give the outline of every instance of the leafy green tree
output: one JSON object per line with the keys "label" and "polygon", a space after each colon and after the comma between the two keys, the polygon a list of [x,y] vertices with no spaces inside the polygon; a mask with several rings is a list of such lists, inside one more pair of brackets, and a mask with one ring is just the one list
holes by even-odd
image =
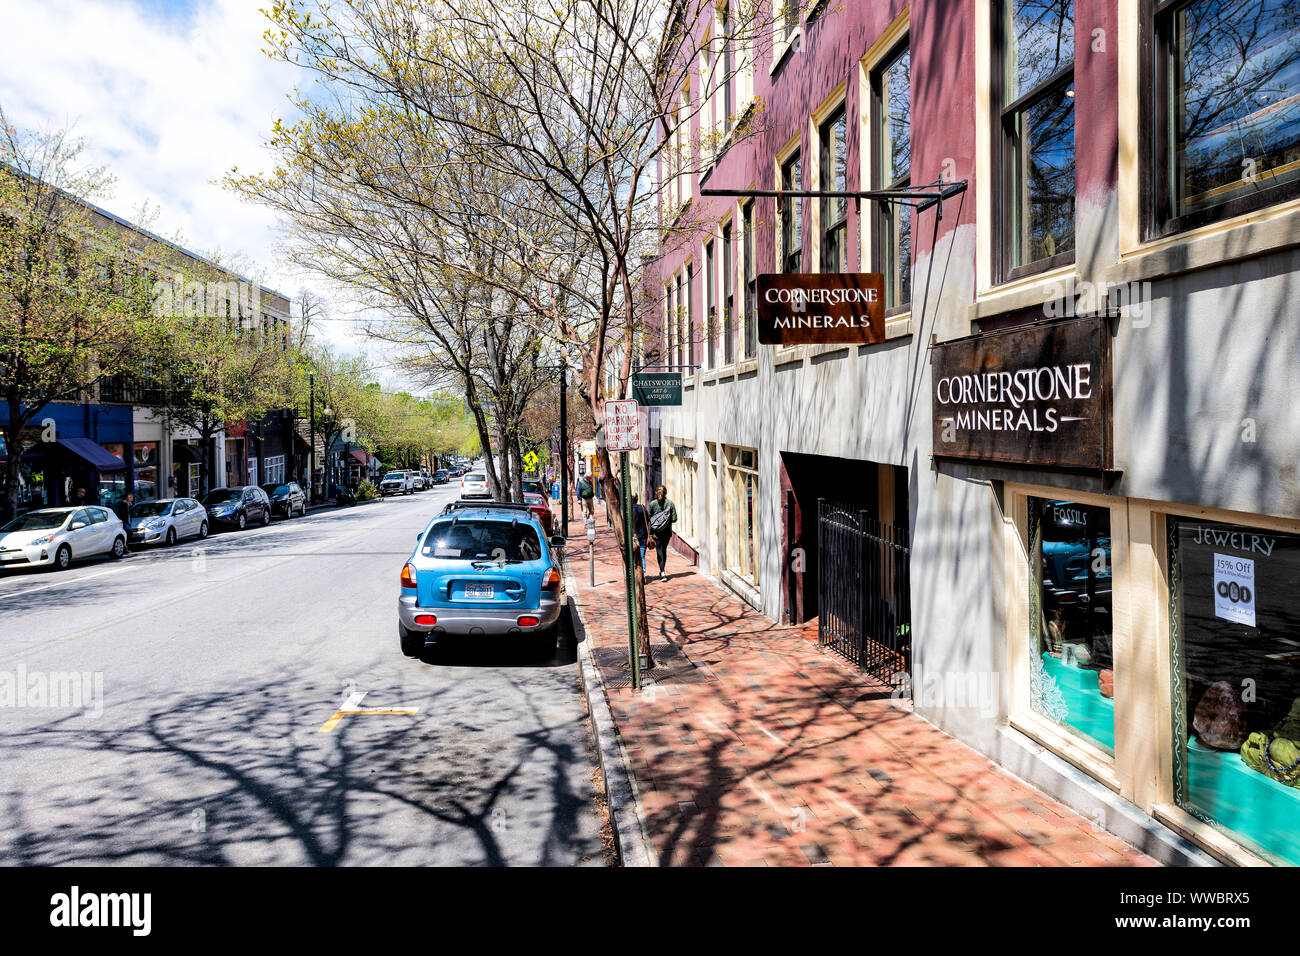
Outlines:
{"label": "leafy green tree", "polygon": [[[0,429],[5,448],[3,513],[10,517],[18,511],[20,496],[20,462],[40,412],[50,402],[84,399],[101,379],[130,370],[154,340],[157,323],[150,309],[149,280],[140,262],[141,237],[95,211],[90,205],[108,194],[113,181],[104,169],[80,167],[81,144],[60,133],[33,135],[21,133],[0,111],[0,393],[8,414]],[[36,441],[58,437],[44,427]]]}

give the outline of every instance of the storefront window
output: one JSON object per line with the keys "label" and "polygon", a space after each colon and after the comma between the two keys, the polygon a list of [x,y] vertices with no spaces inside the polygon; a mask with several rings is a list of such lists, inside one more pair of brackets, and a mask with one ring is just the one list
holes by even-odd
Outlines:
{"label": "storefront window", "polygon": [[158,447],[158,442],[140,442],[134,444],[134,492],[136,501],[155,500],[159,496]]}
{"label": "storefront window", "polygon": [[[122,470],[100,473],[97,487],[98,503],[103,506],[112,508],[125,498],[127,472],[124,466]],[[125,467],[128,446],[123,443],[101,443],[101,447],[123,462]]]}
{"label": "storefront window", "polygon": [[1300,583],[1300,535],[1172,516],[1167,518],[1175,728],[1174,779],[1177,804],[1200,818],[1231,832],[1235,838],[1268,856],[1300,865],[1300,658],[1300,611],[1293,602]]}
{"label": "storefront window", "polygon": [[1030,700],[1034,711],[1107,752],[1114,753],[1114,685],[1110,511],[1106,508],[1062,500],[1029,498],[1030,566]]}
{"label": "storefront window", "polygon": [[728,569],[755,585],[758,583],[756,513],[758,476],[755,450],[728,447],[726,451],[726,467],[728,483],[726,509],[728,542],[726,554]]}

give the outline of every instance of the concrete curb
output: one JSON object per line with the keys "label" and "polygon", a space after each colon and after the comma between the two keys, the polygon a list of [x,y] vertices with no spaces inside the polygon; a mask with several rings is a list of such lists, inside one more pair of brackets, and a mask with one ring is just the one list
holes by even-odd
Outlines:
{"label": "concrete curb", "polygon": [[643,813],[634,777],[628,768],[629,762],[615,723],[599,669],[595,663],[588,637],[589,631],[580,605],[574,597],[577,590],[566,559],[565,568],[567,597],[575,634],[580,675],[596,740],[596,746],[611,821],[621,864],[630,867],[646,867],[657,866],[655,854],[646,838]]}

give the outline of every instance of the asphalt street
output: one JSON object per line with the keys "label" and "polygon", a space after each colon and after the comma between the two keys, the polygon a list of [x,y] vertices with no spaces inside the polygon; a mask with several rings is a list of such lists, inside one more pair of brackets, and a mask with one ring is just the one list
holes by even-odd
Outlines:
{"label": "asphalt street", "polygon": [[[396,634],[397,577],[417,533],[454,493],[443,488],[327,512],[112,560],[88,561],[66,572],[12,571],[0,576],[0,864],[603,865],[592,778],[596,764],[587,733],[571,630],[564,626],[555,658],[540,662],[532,648],[494,641],[463,643],[416,661],[402,656]],[[340,709],[382,712],[337,717]]]}

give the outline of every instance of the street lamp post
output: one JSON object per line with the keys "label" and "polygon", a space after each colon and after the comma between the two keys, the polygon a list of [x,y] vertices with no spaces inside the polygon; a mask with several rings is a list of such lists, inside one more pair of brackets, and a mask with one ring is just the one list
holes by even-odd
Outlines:
{"label": "street lamp post", "polygon": [[316,500],[315,493],[316,469],[315,426],[314,397],[314,370],[309,375],[310,403],[310,451],[309,492],[312,496],[313,502]]}
{"label": "street lamp post", "polygon": [[561,357],[560,372],[560,488],[562,527],[566,536],[568,532],[569,516],[568,495],[568,459],[567,434],[567,361]]}

